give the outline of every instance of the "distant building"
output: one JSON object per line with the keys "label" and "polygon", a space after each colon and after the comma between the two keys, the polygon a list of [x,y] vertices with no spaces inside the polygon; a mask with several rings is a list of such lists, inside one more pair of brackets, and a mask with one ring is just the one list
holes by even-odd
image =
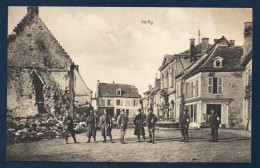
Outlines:
{"label": "distant building", "polygon": [[27,14],[14,29],[12,34],[8,35],[8,47],[7,70],[7,112],[17,116],[23,116],[34,115],[40,113],[61,113],[64,109],[64,108],[70,104],[69,93],[69,84],[71,67],[73,67],[74,81],[74,85],[75,105],[90,104],[92,91],[86,86],[79,73],[78,66],[74,66],[72,59],[70,57],[65,51],[46,26],[39,16],[39,7],[27,7]]}
{"label": "distant building", "polygon": [[120,114],[120,109],[125,109],[126,113],[128,114],[130,118],[133,118],[137,112],[137,110],[141,107],[140,103],[141,97],[138,92],[138,90],[135,86],[131,85],[124,84],[110,83],[100,83],[98,79],[97,86],[97,100],[98,110],[99,114],[103,114],[104,110],[108,109],[111,116],[116,117]]}

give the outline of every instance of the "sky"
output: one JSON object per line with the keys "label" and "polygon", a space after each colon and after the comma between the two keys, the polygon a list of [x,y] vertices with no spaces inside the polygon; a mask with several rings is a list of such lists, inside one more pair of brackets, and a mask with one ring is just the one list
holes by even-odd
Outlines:
{"label": "sky", "polygon": [[[154,85],[155,76],[160,77],[158,69],[162,63],[164,55],[169,54],[177,54],[189,49],[189,38],[196,38],[195,46],[198,42],[198,30],[200,30],[200,38],[207,37],[210,43],[215,39],[225,36],[229,40],[235,40],[236,45],[243,46],[243,36],[244,22],[252,22],[252,9],[246,8],[167,8],[107,7],[39,7],[39,15],[45,24],[79,68],[80,73],[88,87],[95,93],[98,80],[105,83],[118,83],[135,85],[138,89],[141,95],[148,90],[148,84]],[[9,7],[8,12],[8,34],[11,34],[13,30],[16,26],[26,14],[26,7]]]}

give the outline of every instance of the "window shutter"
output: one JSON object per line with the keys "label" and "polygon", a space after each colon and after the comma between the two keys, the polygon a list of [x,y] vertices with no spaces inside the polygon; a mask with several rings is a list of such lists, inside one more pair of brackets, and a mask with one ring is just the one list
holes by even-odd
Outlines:
{"label": "window shutter", "polygon": [[195,89],[195,96],[198,96],[198,80],[196,80]]}
{"label": "window shutter", "polygon": [[193,82],[191,82],[190,87],[190,97],[193,97],[193,91],[194,89]]}
{"label": "window shutter", "polygon": [[212,93],[213,87],[213,79],[212,78],[208,78],[208,93]]}
{"label": "window shutter", "polygon": [[223,79],[222,78],[218,78],[218,94],[222,94],[222,90],[223,86],[222,88],[223,84]]}
{"label": "window shutter", "polygon": [[112,107],[113,105],[114,107],[114,100],[112,99],[110,103]]}
{"label": "window shutter", "polygon": [[105,100],[103,99],[101,99],[101,106],[105,106]]}

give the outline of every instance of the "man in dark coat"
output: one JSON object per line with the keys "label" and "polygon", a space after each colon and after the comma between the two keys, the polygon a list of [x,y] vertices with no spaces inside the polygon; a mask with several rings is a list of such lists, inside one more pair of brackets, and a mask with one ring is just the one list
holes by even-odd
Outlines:
{"label": "man in dark coat", "polygon": [[70,133],[72,135],[74,142],[75,143],[79,143],[76,140],[74,127],[74,123],[72,117],[70,115],[68,110],[66,110],[65,115],[63,118],[63,127],[65,136],[66,144],[68,144],[68,134]]}
{"label": "man in dark coat", "polygon": [[104,115],[101,116],[100,121],[101,125],[101,129],[102,135],[104,139],[103,143],[106,143],[106,136],[109,136],[110,138],[110,142],[113,143],[112,138],[112,118],[110,114],[109,116],[106,110],[104,111]]}
{"label": "man in dark coat", "polygon": [[218,130],[220,122],[220,118],[219,117],[213,108],[212,110],[211,108],[211,113],[212,113],[210,117],[209,118],[210,125],[212,138],[210,141],[211,142],[218,142]]}
{"label": "man in dark coat", "polygon": [[155,124],[158,120],[155,114],[153,114],[153,109],[151,108],[149,108],[148,113],[149,111],[149,115],[147,117],[147,123],[149,134],[150,141],[147,142],[149,143],[154,143],[155,135]]}
{"label": "man in dark coat", "polygon": [[190,116],[188,114],[187,109],[186,111],[184,108],[183,113],[180,118],[180,126],[181,130],[182,138],[181,142],[185,142],[183,141],[187,142],[189,141],[188,130],[190,122]]}
{"label": "man in dark coat", "polygon": [[127,113],[126,115],[124,108],[123,110],[122,108],[121,113],[118,118],[117,122],[119,129],[120,127],[121,133],[121,143],[124,144],[125,144],[124,139],[124,138],[126,131],[128,122],[128,118]]}
{"label": "man in dark coat", "polygon": [[88,139],[87,143],[90,143],[91,136],[93,137],[95,144],[96,142],[96,130],[98,127],[98,119],[96,115],[94,115],[94,111],[92,107],[90,110],[90,116],[89,114],[86,120],[87,128],[87,135]]}
{"label": "man in dark coat", "polygon": [[146,123],[145,124],[146,120],[145,122],[145,116],[142,114],[141,109],[138,109],[139,114],[136,116],[135,116],[134,120],[135,128],[134,135],[137,135],[138,137],[138,142],[140,142],[140,137],[142,134],[144,141],[146,141],[145,136],[145,132],[144,127]]}

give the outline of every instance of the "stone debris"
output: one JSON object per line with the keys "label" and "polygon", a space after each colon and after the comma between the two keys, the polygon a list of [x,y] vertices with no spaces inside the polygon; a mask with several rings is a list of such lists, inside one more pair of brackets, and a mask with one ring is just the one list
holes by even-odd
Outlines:
{"label": "stone debris", "polygon": [[[8,145],[18,143],[23,143],[28,142],[37,141],[45,139],[49,140],[52,139],[58,139],[63,137],[63,131],[62,118],[61,116],[55,117],[54,117],[50,114],[45,114],[39,115],[39,114],[35,116],[30,116],[21,118],[19,117],[14,117],[10,115],[7,116],[7,143]],[[85,127],[86,123],[84,122],[80,122],[75,126],[75,130],[77,134],[79,133],[86,132],[86,128]]]}

